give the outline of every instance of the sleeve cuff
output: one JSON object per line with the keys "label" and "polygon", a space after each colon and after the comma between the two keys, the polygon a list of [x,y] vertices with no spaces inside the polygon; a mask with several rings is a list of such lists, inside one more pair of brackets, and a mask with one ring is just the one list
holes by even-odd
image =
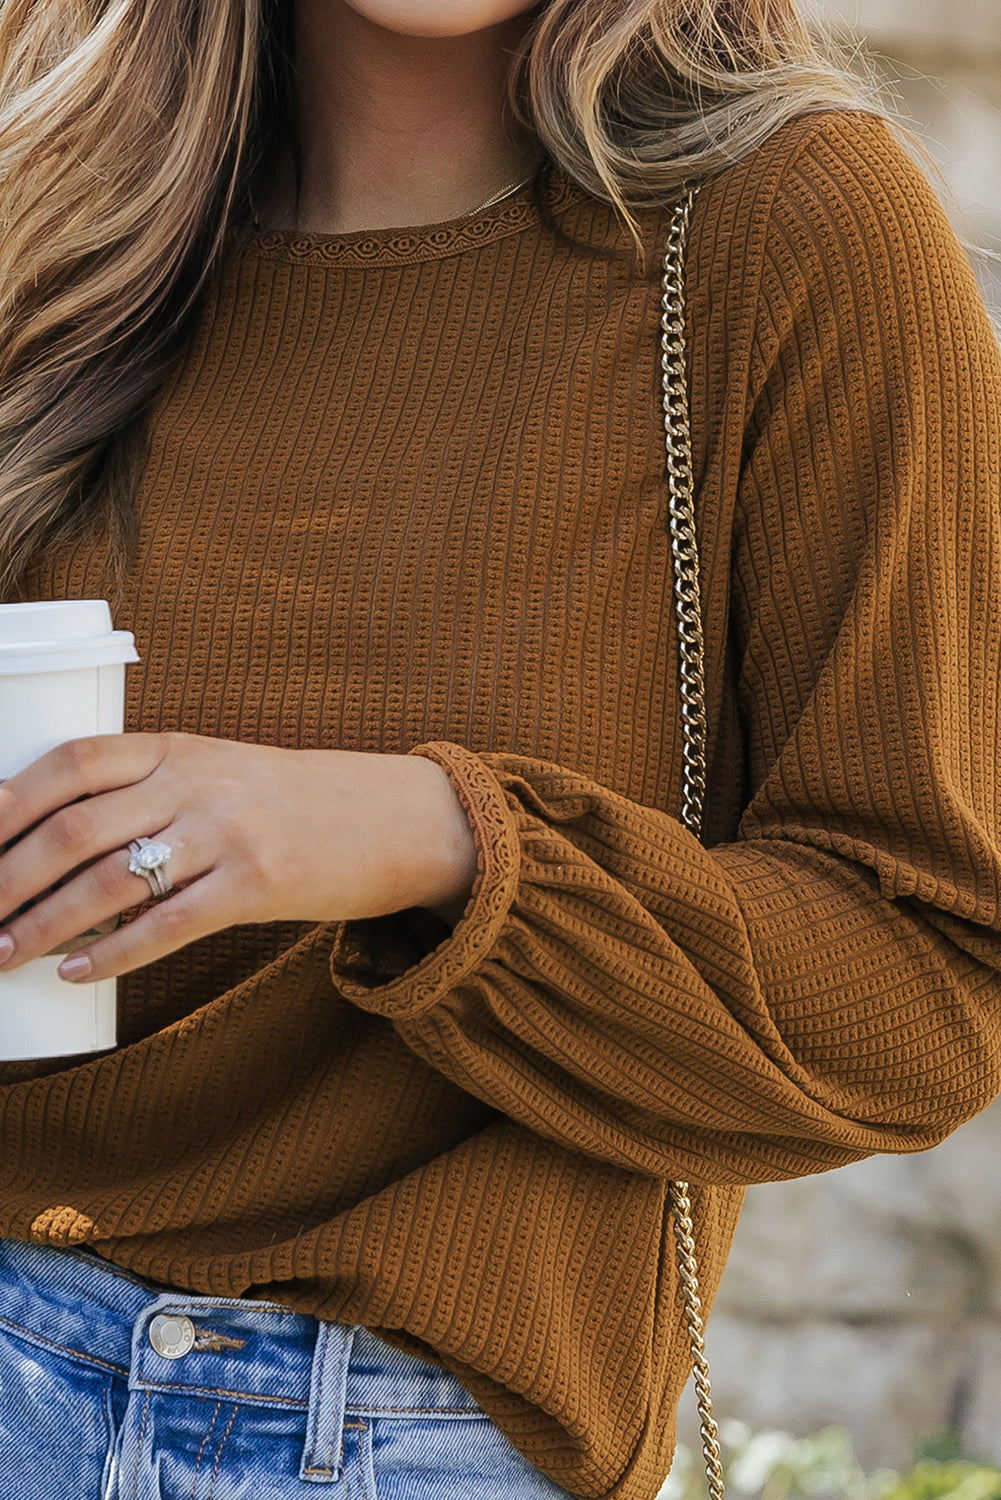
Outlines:
{"label": "sleeve cuff", "polygon": [[401,923],[402,914],[338,924],[330,960],[333,981],[344,998],[361,1008],[397,1020],[412,1020],[429,1010],[480,966],[497,942],[508,917],[518,887],[520,866],[520,843],[515,815],[498,780],[472,751],[447,741],[416,746],[411,752],[435,761],[446,771],[472,828],[477,849],[477,873],[467,906],[454,929],[430,951],[418,956],[432,926],[442,926],[433,913],[413,912],[411,921]]}

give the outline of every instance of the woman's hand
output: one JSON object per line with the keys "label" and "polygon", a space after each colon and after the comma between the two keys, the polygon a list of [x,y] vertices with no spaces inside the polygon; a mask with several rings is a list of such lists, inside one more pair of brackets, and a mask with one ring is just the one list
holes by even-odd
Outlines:
{"label": "woman's hand", "polygon": [[0,969],[9,969],[57,948],[149,897],[148,880],[129,871],[128,842],[143,835],[167,844],[172,851],[166,871],[176,889],[130,923],[76,950],[59,968],[65,979],[89,980],[120,975],[228,925],[279,920],[326,921],[376,916],[420,904],[452,916],[468,895],[476,869],[472,832],[444,770],[423,756],[289,750],[174,733],[103,736],[72,741],[50,752],[0,786],[0,846],[12,844],[0,857]]}

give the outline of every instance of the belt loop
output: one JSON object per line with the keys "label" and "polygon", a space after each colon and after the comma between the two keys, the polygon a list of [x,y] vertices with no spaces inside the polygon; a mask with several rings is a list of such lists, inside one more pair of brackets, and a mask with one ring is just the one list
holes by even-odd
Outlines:
{"label": "belt loop", "polygon": [[306,1439],[300,1469],[300,1480],[317,1483],[330,1483],[341,1479],[343,1466],[343,1431],[348,1371],[354,1332],[353,1326],[319,1320],[312,1365]]}

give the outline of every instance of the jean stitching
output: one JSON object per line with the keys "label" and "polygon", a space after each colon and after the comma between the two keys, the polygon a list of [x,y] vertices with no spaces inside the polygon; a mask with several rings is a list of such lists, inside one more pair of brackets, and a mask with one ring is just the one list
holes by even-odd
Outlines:
{"label": "jean stitching", "polygon": [[137,1444],[133,1478],[132,1500],[136,1500],[138,1493],[138,1484],[140,1463],[151,1397],[147,1394],[144,1404],[140,1429]]}
{"label": "jean stitching", "polygon": [[345,1458],[345,1430],[342,1424],[340,1434],[340,1445],[338,1465],[339,1465],[339,1472],[342,1477],[343,1483],[345,1500],[350,1500],[350,1487]]}
{"label": "jean stitching", "polygon": [[[113,1392],[111,1382],[104,1385],[103,1394],[105,1416],[108,1432],[108,1448],[106,1452],[105,1464],[107,1469],[109,1459],[117,1443],[117,1436],[114,1417]],[[105,1487],[102,1483],[102,1500],[104,1500]]]}
{"label": "jean stitching", "polygon": [[286,1397],[275,1394],[232,1390],[230,1389],[179,1383],[173,1384],[141,1378],[136,1382],[138,1387],[145,1390],[184,1393],[209,1397],[217,1396],[223,1399],[244,1400],[270,1404],[279,1404],[293,1408],[306,1409],[309,1403],[299,1398]]}
{"label": "jean stitching", "polygon": [[210,1489],[206,1500],[211,1500],[215,1492],[216,1483],[223,1451],[238,1412],[239,1407],[235,1405],[217,1451]]}
{"label": "jean stitching", "polygon": [[192,1487],[189,1500],[195,1500],[198,1476],[205,1448],[214,1429],[222,1403],[220,1400],[215,1406],[210,1423],[197,1453]]}
{"label": "jean stitching", "polygon": [[306,1315],[296,1313],[294,1309],[286,1305],[269,1303],[252,1299],[193,1298],[182,1292],[172,1293],[168,1287],[160,1295],[160,1299],[169,1299],[172,1307],[177,1311],[190,1311],[196,1314],[209,1315],[209,1311],[231,1310],[245,1312],[249,1310],[275,1316],[291,1317],[305,1321]]}
{"label": "jean stitching", "polygon": [[406,1415],[449,1418],[455,1417],[480,1419],[489,1417],[487,1413],[480,1408],[471,1407],[455,1408],[444,1407],[420,1408],[393,1406],[352,1405],[349,1409],[352,1414],[373,1416],[382,1415]]}
{"label": "jean stitching", "polygon": [[[362,1491],[362,1500],[368,1500],[368,1493],[365,1478],[364,1464],[362,1450],[362,1435],[367,1429],[365,1424],[352,1425],[352,1429],[357,1432],[354,1442],[357,1461],[358,1472]],[[345,1469],[345,1483],[346,1481],[346,1467]]]}
{"label": "jean stitching", "polygon": [[127,1377],[129,1373],[128,1366],[120,1366],[70,1346],[62,1345],[0,1314],[0,1324],[26,1336],[32,1342],[36,1342],[69,1357],[75,1358],[119,1376]]}

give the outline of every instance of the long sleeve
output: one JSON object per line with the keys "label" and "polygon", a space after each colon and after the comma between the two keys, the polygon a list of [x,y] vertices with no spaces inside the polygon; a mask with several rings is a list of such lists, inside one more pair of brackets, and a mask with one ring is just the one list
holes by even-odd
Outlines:
{"label": "long sleeve", "polygon": [[1001,1081],[1001,856],[999,694],[1001,679],[1001,377],[997,347],[967,263],[924,180],[874,121],[867,129],[882,147],[869,159],[863,130],[798,154],[768,206],[733,507],[731,644],[747,796],[739,827],[727,842],[705,849],[666,811],[636,804],[567,767],[435,741],[416,748],[446,767],[477,836],[480,872],[465,916],[434,949],[386,974],[386,921],[343,926],[332,957],[335,985],[354,1004],[389,1018],[408,1047],[465,1091],[540,1135],[627,1169],[726,1185],[822,1171],[876,1151],[922,1150],[989,1101]]}

